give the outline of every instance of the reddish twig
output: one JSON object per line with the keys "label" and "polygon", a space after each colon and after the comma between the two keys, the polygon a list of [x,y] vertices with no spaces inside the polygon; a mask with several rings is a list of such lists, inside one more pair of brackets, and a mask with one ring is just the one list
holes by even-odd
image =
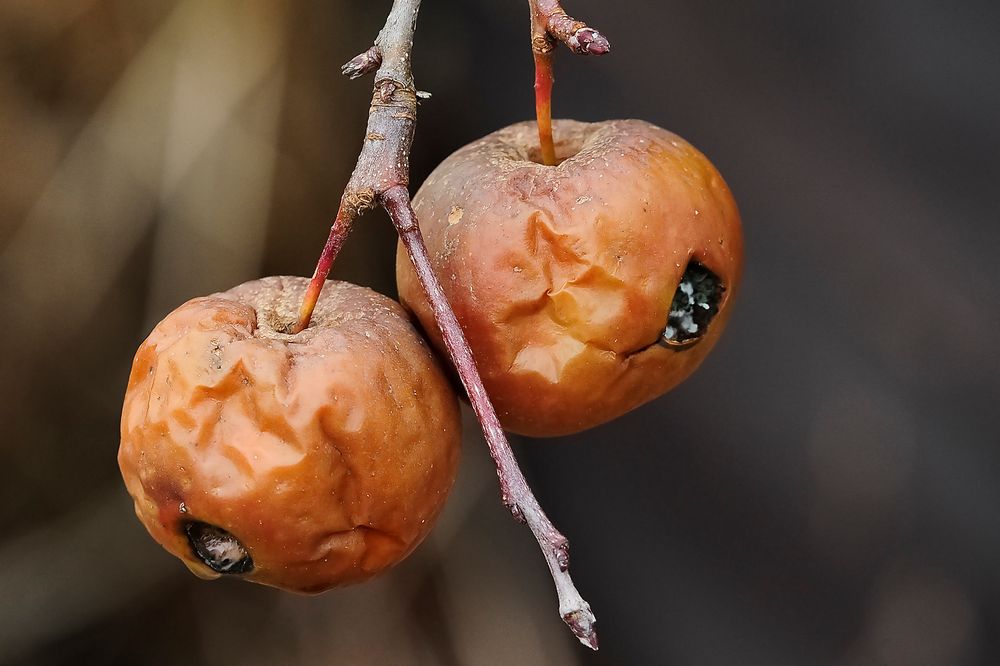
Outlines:
{"label": "reddish twig", "polygon": [[549,166],[557,165],[552,128],[552,114],[551,101],[554,78],[552,58],[552,51],[542,53],[534,52],[535,80],[534,87],[536,99],[536,116],[542,164]]}
{"label": "reddish twig", "polygon": [[342,197],[340,209],[304,300],[298,321],[290,330],[300,331],[307,327],[321,289],[354,219],[377,201],[389,214],[409,255],[432,309],[446,345],[481,425],[491,454],[496,464],[503,502],[515,517],[528,525],[540,546],[556,586],[561,616],[581,642],[597,650],[596,619],[589,606],[576,589],[568,572],[568,542],[547,517],[527,484],[484,387],[466,338],[432,268],[407,189],[409,178],[409,154],[415,123],[417,97],[409,59],[420,0],[395,0],[385,25],[373,47],[344,66],[344,73],[354,78],[377,68],[365,141],[355,169]]}
{"label": "reddish twig", "polygon": [[577,54],[602,55],[610,52],[610,43],[600,32],[567,15],[558,0],[528,0],[531,14],[531,42],[535,66],[536,114],[542,163],[551,167],[557,164],[552,133],[551,110],[552,89],[554,82],[552,55],[557,42],[562,42]]}
{"label": "reddish twig", "polygon": [[377,68],[366,136],[356,167],[345,189],[336,218],[301,307],[297,322],[288,331],[295,334],[307,327],[324,283],[354,220],[363,212],[373,207],[379,194],[396,185],[409,185],[409,152],[415,124],[416,108],[416,95],[409,61],[416,19],[420,4],[419,0],[396,0],[385,23],[373,46],[343,66],[342,72],[354,79]]}
{"label": "reddish twig", "polygon": [[528,525],[540,546],[557,588],[561,616],[581,642],[597,650],[596,619],[589,606],[576,589],[568,572],[569,559],[568,541],[549,520],[529,487],[517,462],[480,377],[468,343],[434,272],[405,187],[396,187],[385,193],[382,200],[394,223],[431,305],[450,356],[458,371],[482,428],[491,454],[497,467],[502,499],[515,518]]}
{"label": "reddish twig", "polygon": [[328,238],[317,264],[313,277],[305,293],[297,321],[286,331],[291,334],[299,333],[307,327],[309,323],[324,284],[335,260],[349,233],[353,217],[345,206],[343,197],[341,204]]}

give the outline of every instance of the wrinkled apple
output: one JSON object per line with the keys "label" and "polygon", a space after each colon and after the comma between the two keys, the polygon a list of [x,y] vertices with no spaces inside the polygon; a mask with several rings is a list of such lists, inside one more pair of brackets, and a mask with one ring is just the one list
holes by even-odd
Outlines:
{"label": "wrinkled apple", "polygon": [[[681,138],[652,124],[629,119],[588,124],[565,120],[554,122],[558,166],[540,165],[536,125],[530,121],[507,127],[456,151],[431,174],[413,201],[435,270],[471,346],[486,388],[506,429],[531,436],[565,435],[604,423],[666,392],[691,374],[715,345],[727,322],[739,284],[743,252],[740,218],[735,201],[722,177],[705,156]],[[397,282],[402,303],[414,312],[435,344],[444,349],[431,310],[402,246],[397,255]]]}

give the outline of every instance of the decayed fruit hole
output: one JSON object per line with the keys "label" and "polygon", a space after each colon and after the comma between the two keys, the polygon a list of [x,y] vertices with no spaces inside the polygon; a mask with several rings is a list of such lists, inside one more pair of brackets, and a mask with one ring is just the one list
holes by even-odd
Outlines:
{"label": "decayed fruit hole", "polygon": [[718,312],[722,296],[725,289],[718,277],[706,267],[695,261],[691,261],[686,268],[672,300],[667,324],[660,339],[668,346],[686,346],[692,344],[705,334],[711,321]]}
{"label": "decayed fruit hole", "polygon": [[225,530],[202,522],[190,522],[184,527],[190,544],[194,553],[203,563],[214,571],[221,574],[243,574],[252,571],[254,567],[252,558],[237,538]]}

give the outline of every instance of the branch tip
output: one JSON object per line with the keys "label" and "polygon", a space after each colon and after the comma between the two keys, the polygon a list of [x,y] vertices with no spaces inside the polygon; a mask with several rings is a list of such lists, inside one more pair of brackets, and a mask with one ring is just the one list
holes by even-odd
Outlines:
{"label": "branch tip", "polygon": [[382,62],[382,55],[378,45],[374,45],[366,51],[358,55],[350,61],[344,64],[341,69],[342,73],[347,76],[352,80],[359,78],[378,69]]}
{"label": "branch tip", "polygon": [[573,611],[563,616],[564,621],[581,643],[595,651],[599,650],[598,636],[596,632],[596,619],[588,605],[586,608]]}
{"label": "branch tip", "polygon": [[576,31],[566,43],[574,52],[585,55],[603,55],[610,52],[611,48],[608,40],[603,34],[596,30],[589,27],[585,27]]}
{"label": "branch tip", "polygon": [[529,0],[532,17],[532,48],[537,54],[551,49],[555,41],[561,42],[577,54],[588,55],[602,55],[610,52],[610,44],[607,38],[597,30],[567,14],[558,0]]}

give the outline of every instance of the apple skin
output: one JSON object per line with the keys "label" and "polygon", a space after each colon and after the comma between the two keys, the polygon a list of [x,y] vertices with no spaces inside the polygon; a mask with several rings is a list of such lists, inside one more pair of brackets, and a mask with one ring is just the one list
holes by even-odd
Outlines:
{"label": "apple skin", "polygon": [[252,557],[253,569],[241,576],[248,580],[298,592],[311,593],[372,577],[403,559],[427,535],[454,482],[460,451],[459,403],[434,355],[397,303],[368,289],[340,282],[327,281],[309,328],[294,336],[277,332],[294,319],[308,279],[272,277],[240,285],[230,291],[188,301],[160,322],[138,349],[130,375],[122,414],[119,465],[137,514],[154,539],[201,577],[219,577],[194,552],[185,530],[194,522],[220,528],[235,536]]}
{"label": "apple skin", "polygon": [[[507,127],[459,149],[433,171],[414,198],[414,207],[436,272],[470,344],[485,385],[505,429],[538,438],[571,434],[606,422],[668,391],[694,372],[718,340],[728,320],[740,280],[743,254],[740,214],[727,184],[705,156],[678,136],[641,120],[618,120],[594,123],[559,120],[554,123],[557,155],[565,159],[557,166],[539,165],[536,124],[527,121]],[[700,263],[720,279],[723,289],[718,312],[695,344],[672,348],[659,343],[680,281],[690,261]],[[413,311],[436,347],[444,346],[431,309],[401,244],[397,253],[397,283],[401,302]]]}

